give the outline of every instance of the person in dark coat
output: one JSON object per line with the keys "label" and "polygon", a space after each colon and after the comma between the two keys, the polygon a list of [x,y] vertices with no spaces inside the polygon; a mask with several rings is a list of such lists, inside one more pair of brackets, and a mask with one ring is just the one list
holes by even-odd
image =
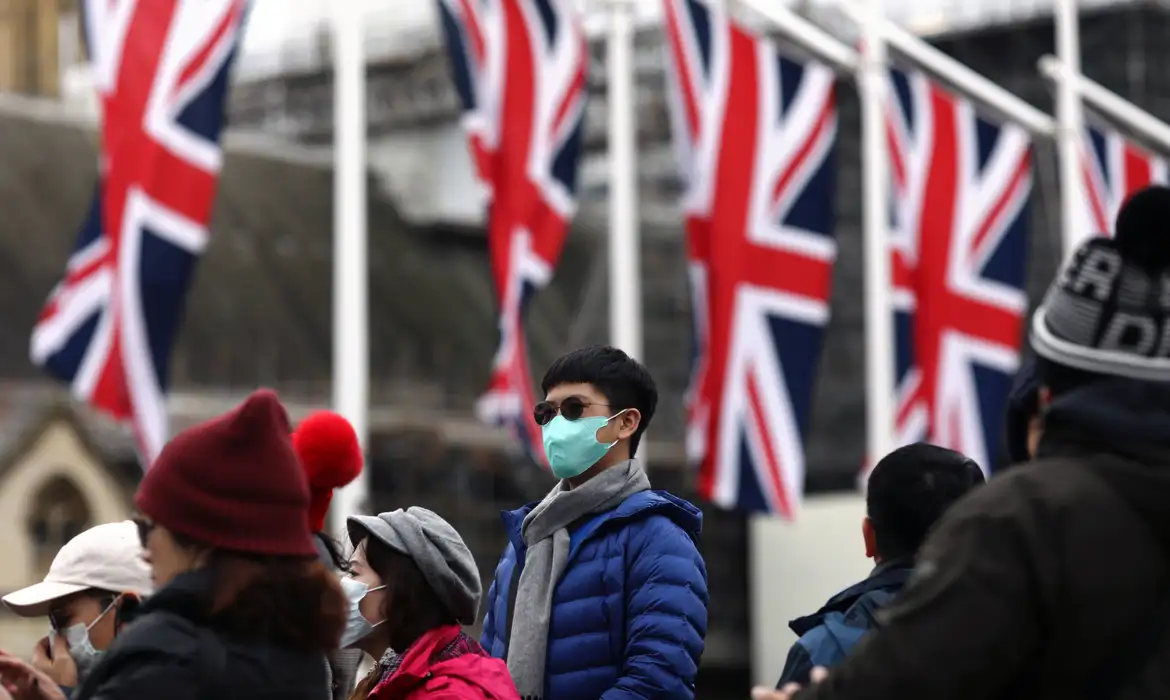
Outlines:
{"label": "person in dark coat", "polygon": [[[335,490],[351,483],[360,475],[364,460],[359,441],[352,424],[340,414],[330,411],[317,411],[306,417],[298,426],[292,437],[293,445],[307,478],[310,490],[309,525],[320,560],[335,573],[348,572],[348,563],[339,544],[325,532],[327,515]],[[333,700],[345,700],[353,690],[363,653],[358,649],[340,649],[328,655],[329,684]]]}
{"label": "person in dark coat", "polygon": [[686,700],[694,696],[694,685],[707,628],[708,596],[705,563],[697,547],[703,514],[695,506],[671,494],[651,489],[648,475],[634,455],[657,406],[657,389],[647,369],[617,348],[596,345],[572,352],[555,361],[541,380],[545,398],[534,407],[534,419],[542,428],[545,452],[558,483],[542,501],[502,514],[509,541],[490,586],[481,643],[493,656],[504,659],[524,700]]}
{"label": "person in dark coat", "polygon": [[1150,700],[1170,698],[1170,440],[1170,240],[1170,188],[1152,187],[1132,195],[1118,215],[1115,237],[1089,239],[1075,252],[1033,316],[1030,339],[1043,392],[1043,431],[1034,461],[997,476],[951,509],[922,548],[914,574],[898,600],[878,614],[883,626],[823,680],[795,693],[797,700],[858,700],[878,697],[905,700],[1066,700],[1071,697]]}
{"label": "person in dark coat", "polygon": [[338,578],[319,561],[308,522],[309,486],[291,442],[288,416],[273,392],[257,391],[234,411],[181,432],[166,445],[141,482],[134,501],[144,516],[137,521],[156,590],[78,688],[74,700],[330,700],[326,654],[338,647],[348,607]]}
{"label": "person in dark coat", "polygon": [[954,502],[985,481],[984,474],[975,462],[956,451],[930,444],[920,443],[898,448],[880,460],[869,476],[866,497],[867,514],[861,524],[866,556],[873,559],[876,565],[869,577],[834,596],[817,612],[791,621],[790,628],[800,637],[790,650],[777,687],[793,682],[805,684],[814,666],[830,666],[843,660],[864,636],[876,627],[876,613],[893,599],[908,579],[913,568],[915,555],[933,525]]}

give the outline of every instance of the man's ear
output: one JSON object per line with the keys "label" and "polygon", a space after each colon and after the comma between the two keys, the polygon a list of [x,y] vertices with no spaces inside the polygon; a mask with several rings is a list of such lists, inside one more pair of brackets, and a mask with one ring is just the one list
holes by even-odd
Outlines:
{"label": "man's ear", "polygon": [[641,415],[639,410],[635,408],[630,408],[621,413],[615,420],[618,430],[618,439],[626,439],[631,437],[637,430],[641,422]]}
{"label": "man's ear", "polygon": [[864,517],[862,523],[862,530],[863,540],[865,547],[865,556],[872,559],[878,556],[876,544],[876,537],[870,518]]}

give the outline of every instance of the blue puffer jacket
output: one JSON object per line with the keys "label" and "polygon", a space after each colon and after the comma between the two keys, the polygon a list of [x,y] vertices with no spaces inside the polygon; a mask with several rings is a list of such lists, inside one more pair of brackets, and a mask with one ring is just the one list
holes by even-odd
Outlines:
{"label": "blue puffer jacket", "polygon": [[[564,574],[555,589],[546,662],[545,698],[560,700],[688,699],[694,697],[694,683],[706,633],[708,596],[705,564],[695,545],[701,529],[702,515],[692,504],[663,491],[646,491],[631,496],[615,509],[585,520],[571,531],[569,556]],[[510,541],[498,565],[489,593],[481,644],[495,657],[506,658],[508,609],[511,590],[517,583],[527,549],[520,534],[523,520],[536,503],[501,513]]]}

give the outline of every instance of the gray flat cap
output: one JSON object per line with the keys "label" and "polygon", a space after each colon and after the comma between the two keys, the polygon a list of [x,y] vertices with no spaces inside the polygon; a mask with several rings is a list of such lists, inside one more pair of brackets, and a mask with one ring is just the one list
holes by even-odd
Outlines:
{"label": "gray flat cap", "polygon": [[477,618],[482,589],[477,566],[472,553],[454,528],[436,513],[422,507],[412,507],[372,516],[352,516],[347,519],[347,527],[351,541],[356,542],[370,535],[392,549],[413,559],[434,591],[461,623],[467,625],[474,624]]}

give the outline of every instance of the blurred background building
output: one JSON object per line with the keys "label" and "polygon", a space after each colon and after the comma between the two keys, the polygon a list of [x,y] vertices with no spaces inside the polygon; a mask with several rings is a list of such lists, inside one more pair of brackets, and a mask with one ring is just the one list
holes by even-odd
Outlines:
{"label": "blurred background building", "polygon": [[[550,483],[502,434],[477,422],[470,410],[486,379],[497,337],[480,203],[439,38],[434,2],[415,0],[361,0],[367,19],[370,200],[372,508],[383,510],[409,504],[426,505],[452,518],[474,549],[486,581],[505,542],[497,511],[543,495]],[[332,91],[329,3],[319,0],[256,0],[229,108],[230,133],[210,245],[200,265],[172,366],[174,429],[224,409],[257,384],[276,387],[300,412],[329,404],[331,367]],[[0,550],[7,554],[0,594],[42,576],[49,553],[82,528],[126,513],[137,474],[129,437],[74,406],[28,362],[29,333],[46,295],[58,279],[96,181],[94,106],[74,0],[0,0],[0,313],[7,331],[0,336]],[[661,405],[648,438],[655,486],[692,495],[682,447],[683,399],[689,368],[690,321],[676,171],[669,145],[656,0],[640,0],[636,56],[646,362],[660,384]],[[839,246],[832,311],[809,442],[808,493],[852,492],[864,450],[860,215],[859,128],[855,88],[841,82]],[[581,210],[554,281],[534,302],[527,327],[535,371],[569,348],[607,340],[606,198],[606,116],[602,4],[586,7],[595,36]],[[750,543],[745,517],[706,508],[703,548],[711,576],[712,615],[699,698],[745,697],[753,658],[778,653],[753,642],[753,626],[784,627],[785,619],[762,618],[748,600],[784,595],[786,565],[799,565],[762,541]],[[949,53],[1048,112],[1053,98],[1035,69],[1037,58],[1054,50],[1049,3],[1033,0],[889,0],[890,13]],[[1168,31],[1170,11],[1162,0],[1081,3],[1085,74],[1158,115],[1170,112]],[[1038,145],[1030,281],[1034,301],[1052,275],[1059,248],[1055,158],[1050,144]],[[795,2],[803,14],[842,35],[852,31],[841,13],[824,1]],[[0,647],[20,652],[36,631],[0,611]],[[749,577],[748,550],[775,560],[765,579]],[[811,599],[818,605],[835,584],[827,583]]]}

